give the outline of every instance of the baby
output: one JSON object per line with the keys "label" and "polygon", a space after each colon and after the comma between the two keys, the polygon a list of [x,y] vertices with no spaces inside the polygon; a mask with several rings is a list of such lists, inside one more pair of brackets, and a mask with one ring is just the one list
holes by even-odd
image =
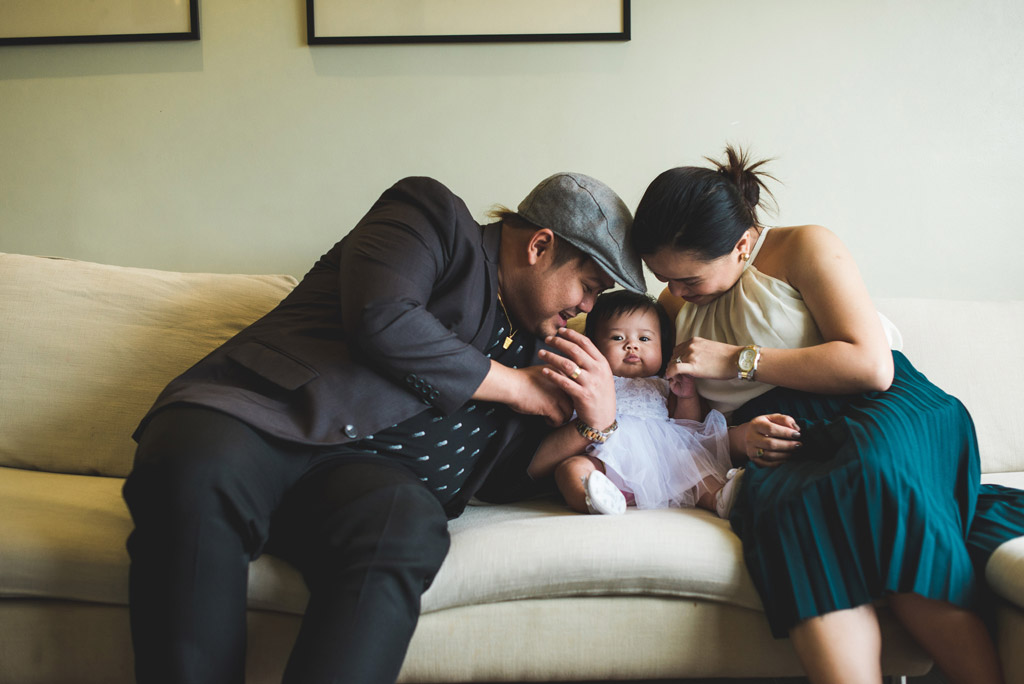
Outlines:
{"label": "baby", "polygon": [[660,304],[647,295],[618,291],[601,295],[587,318],[585,332],[609,363],[615,382],[618,429],[602,444],[592,444],[585,453],[566,457],[555,469],[556,482],[569,505],[576,511],[607,514],[624,512],[628,501],[643,509],[674,507],[703,507],[726,519],[729,513],[739,479],[730,459],[730,441],[724,415],[712,409],[704,418],[700,398],[690,376],[675,376],[670,381],[661,377],[673,349],[674,332],[670,319]]}

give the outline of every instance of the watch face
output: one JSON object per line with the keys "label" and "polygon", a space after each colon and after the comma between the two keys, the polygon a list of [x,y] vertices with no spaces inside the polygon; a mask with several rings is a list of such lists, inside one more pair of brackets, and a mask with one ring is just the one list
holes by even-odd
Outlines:
{"label": "watch face", "polygon": [[741,351],[738,361],[738,364],[741,370],[748,371],[753,368],[754,361],[756,354],[755,350],[746,348]]}

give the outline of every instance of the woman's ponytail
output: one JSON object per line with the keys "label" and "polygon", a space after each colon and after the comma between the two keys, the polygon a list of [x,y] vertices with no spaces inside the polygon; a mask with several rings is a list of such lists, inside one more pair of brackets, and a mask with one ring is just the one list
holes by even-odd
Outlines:
{"label": "woman's ponytail", "polygon": [[765,183],[766,179],[777,180],[760,168],[770,160],[751,161],[747,151],[729,145],[725,151],[725,161],[721,162],[708,158],[714,167],[680,167],[663,172],[649,186],[637,208],[631,233],[634,246],[641,255],[652,254],[664,247],[693,252],[708,260],[727,254],[749,227],[760,225],[758,209],[775,210],[774,197]]}
{"label": "woman's ponytail", "polygon": [[[749,151],[728,145],[725,150],[725,160],[721,162],[708,157],[704,158],[714,165],[718,173],[735,185],[744,204],[750,213],[751,225],[759,225],[758,209],[775,210],[774,198],[764,179],[778,180],[759,169],[772,159],[762,159],[755,162],[750,161]],[[767,206],[768,202],[762,205],[762,190],[771,204]]]}

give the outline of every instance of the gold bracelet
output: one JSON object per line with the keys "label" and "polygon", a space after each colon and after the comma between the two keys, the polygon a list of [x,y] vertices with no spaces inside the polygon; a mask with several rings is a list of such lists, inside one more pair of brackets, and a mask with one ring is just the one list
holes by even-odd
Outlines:
{"label": "gold bracelet", "polygon": [[602,431],[588,425],[577,417],[575,421],[575,426],[580,435],[592,443],[602,444],[606,442],[611,435],[618,427],[616,420],[606,429]]}

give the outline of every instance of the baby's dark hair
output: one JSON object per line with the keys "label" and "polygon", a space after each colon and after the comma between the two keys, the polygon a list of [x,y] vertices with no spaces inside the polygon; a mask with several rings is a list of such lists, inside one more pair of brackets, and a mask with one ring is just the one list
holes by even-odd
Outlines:
{"label": "baby's dark hair", "polygon": [[584,334],[594,342],[598,327],[617,316],[637,311],[651,311],[656,314],[659,322],[661,341],[662,364],[658,374],[663,375],[675,346],[675,332],[673,323],[663,306],[650,295],[622,290],[603,293],[598,297],[592,310],[586,316]]}

